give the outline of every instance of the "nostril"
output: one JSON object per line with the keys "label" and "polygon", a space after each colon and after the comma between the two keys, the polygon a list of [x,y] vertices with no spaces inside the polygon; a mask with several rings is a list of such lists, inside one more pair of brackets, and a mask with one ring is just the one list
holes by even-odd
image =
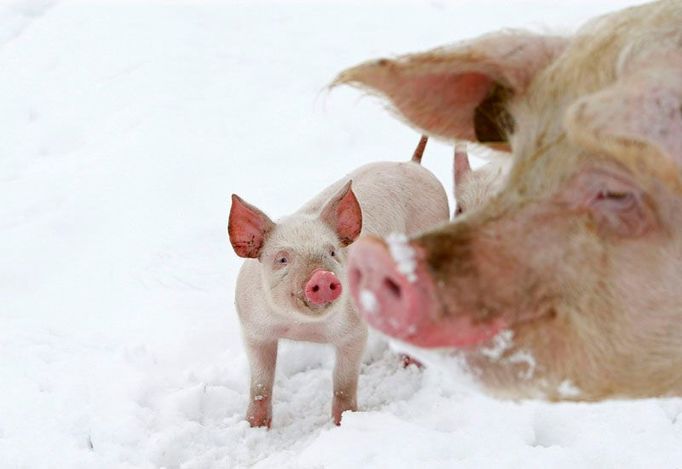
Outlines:
{"label": "nostril", "polygon": [[329,288],[332,290],[335,290],[337,287],[335,283],[331,283]]}
{"label": "nostril", "polygon": [[395,281],[390,278],[386,277],[384,280],[384,285],[387,289],[395,298],[400,299],[401,297],[401,287]]}
{"label": "nostril", "polygon": [[311,290],[316,293],[317,292],[318,292],[320,288],[319,285],[314,285]]}

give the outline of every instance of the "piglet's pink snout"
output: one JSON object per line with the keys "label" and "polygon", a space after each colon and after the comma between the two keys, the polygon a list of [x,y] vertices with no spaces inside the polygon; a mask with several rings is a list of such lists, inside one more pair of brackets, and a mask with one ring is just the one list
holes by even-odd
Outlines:
{"label": "piglet's pink snout", "polygon": [[312,274],[305,286],[305,296],[308,301],[315,305],[322,305],[334,301],[341,295],[342,289],[341,283],[333,272],[317,269]]}

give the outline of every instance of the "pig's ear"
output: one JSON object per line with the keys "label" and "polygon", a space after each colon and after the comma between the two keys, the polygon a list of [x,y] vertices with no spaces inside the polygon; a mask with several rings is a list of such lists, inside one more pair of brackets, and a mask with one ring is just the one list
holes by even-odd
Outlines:
{"label": "pig's ear", "polygon": [[682,56],[676,61],[669,58],[664,62],[640,64],[635,73],[626,74],[610,87],[578,100],[567,110],[565,125],[568,137],[573,141],[594,154],[612,157],[633,170],[636,174],[645,168],[666,181],[676,179],[682,166],[682,83],[679,78],[682,74]]}
{"label": "pig's ear", "polygon": [[471,171],[466,144],[462,142],[458,142],[455,146],[454,159],[454,181],[456,185],[461,183],[466,174],[470,173]]}
{"label": "pig's ear", "polygon": [[382,59],[365,63],[343,71],[331,85],[349,84],[382,96],[388,100],[392,109],[402,118],[425,134],[450,140],[458,139],[482,142],[505,142],[514,124],[506,108],[506,101],[514,95],[523,95],[536,75],[562,52],[567,42],[565,38],[510,31],[481,37],[463,44],[390,59]]}
{"label": "pig's ear", "polygon": [[228,224],[228,231],[230,242],[236,254],[241,257],[248,258],[259,258],[267,237],[275,225],[269,217],[257,208],[249,204],[239,197],[233,194],[231,207]]}
{"label": "pig's ear", "polygon": [[352,181],[348,181],[323,207],[320,215],[322,220],[328,224],[335,230],[342,245],[347,246],[354,242],[360,234],[362,227],[362,213],[360,205],[352,189]]}

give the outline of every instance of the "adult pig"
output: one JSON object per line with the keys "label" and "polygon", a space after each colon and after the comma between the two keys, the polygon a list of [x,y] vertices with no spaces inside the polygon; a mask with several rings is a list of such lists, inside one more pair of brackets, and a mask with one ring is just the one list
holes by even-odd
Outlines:
{"label": "adult pig", "polygon": [[370,324],[388,334],[423,348],[458,348],[473,371],[488,388],[504,395],[593,400],[619,396],[638,397],[682,394],[682,53],[682,1],[662,1],[627,9],[593,20],[569,38],[506,31],[429,52],[365,63],[341,73],[336,82],[355,84],[385,97],[400,116],[423,132],[448,139],[467,139],[482,142],[507,142],[513,151],[513,165],[500,192],[485,205],[450,224],[413,238],[404,249],[412,249],[416,264],[410,276],[402,275],[383,241],[376,237],[355,243],[349,262],[353,296],[373,294],[378,304],[361,310]]}
{"label": "adult pig", "polygon": [[346,249],[361,234],[381,236],[394,232],[413,234],[448,220],[448,201],[442,185],[429,171],[418,164],[426,142],[423,138],[411,162],[381,162],[365,165],[338,181],[302,207],[299,211],[275,223],[262,211],[233,195],[228,227],[230,241],[236,254],[247,259],[240,270],[236,287],[236,304],[251,370],[250,396],[247,419],[252,426],[271,426],[272,396],[278,342],[280,338],[332,344],[336,350],[336,364],[334,369],[332,415],[335,423],[339,425],[343,411],[355,410],[359,369],[367,334],[366,326],[344,292]]}

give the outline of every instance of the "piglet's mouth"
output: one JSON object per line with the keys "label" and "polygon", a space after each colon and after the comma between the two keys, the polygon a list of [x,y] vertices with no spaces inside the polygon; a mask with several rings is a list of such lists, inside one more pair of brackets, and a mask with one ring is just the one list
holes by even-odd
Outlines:
{"label": "piglet's mouth", "polygon": [[336,300],[321,304],[314,304],[308,301],[302,293],[292,293],[291,296],[296,306],[300,313],[309,316],[313,317],[318,316],[322,316],[328,312],[329,308],[335,304]]}
{"label": "piglet's mouth", "polygon": [[508,326],[502,317],[492,317],[484,321],[474,321],[474,315],[460,313],[456,315],[447,314],[436,293],[436,287],[427,270],[422,249],[410,244],[401,247],[401,257],[408,255],[411,263],[407,266],[399,264],[383,241],[375,238],[366,238],[355,243],[350,249],[348,261],[349,283],[351,294],[360,313],[369,325],[390,336],[411,344],[426,348],[466,348],[486,342]]}

